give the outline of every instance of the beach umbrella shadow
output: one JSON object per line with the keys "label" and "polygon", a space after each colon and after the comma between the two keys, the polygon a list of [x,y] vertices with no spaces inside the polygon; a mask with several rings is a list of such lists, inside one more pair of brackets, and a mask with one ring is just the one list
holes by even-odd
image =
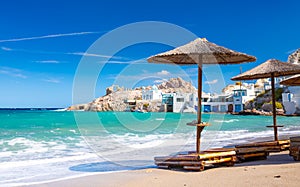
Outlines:
{"label": "beach umbrella shadow", "polygon": [[281,165],[295,163],[295,162],[292,157],[291,157],[287,154],[276,154],[268,156],[268,159],[264,160],[255,160],[255,162],[250,162],[252,161],[240,163],[235,165],[236,167],[251,166],[268,165]]}
{"label": "beach umbrella shadow", "polygon": [[[155,168],[155,166],[147,165],[144,164],[150,161],[146,160],[141,160],[138,162],[135,160],[129,160],[125,162],[123,163],[125,164],[120,164],[124,162],[121,161],[115,162],[104,161],[106,162],[99,162],[82,164],[76,165],[69,168],[69,170],[73,171],[84,172],[111,172],[116,171],[135,170],[151,168]],[[129,163],[133,163],[135,164],[134,166],[130,166]]]}

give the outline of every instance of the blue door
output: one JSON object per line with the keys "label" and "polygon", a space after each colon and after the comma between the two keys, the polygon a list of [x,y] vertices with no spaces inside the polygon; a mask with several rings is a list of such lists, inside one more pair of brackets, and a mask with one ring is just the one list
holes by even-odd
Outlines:
{"label": "blue door", "polygon": [[235,105],[235,112],[240,112],[242,109],[241,105]]}

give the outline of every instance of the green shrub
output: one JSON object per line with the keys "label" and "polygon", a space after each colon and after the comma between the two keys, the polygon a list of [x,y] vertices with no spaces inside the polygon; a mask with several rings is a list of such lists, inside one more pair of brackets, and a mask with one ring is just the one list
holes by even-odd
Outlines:
{"label": "green shrub", "polygon": [[283,88],[279,88],[275,90],[275,99],[276,101],[281,100],[282,100],[282,98]]}
{"label": "green shrub", "polygon": [[[283,107],[281,103],[276,101],[275,104],[276,104],[276,108],[279,109],[283,109]],[[272,104],[272,101],[268,103],[268,104]]]}

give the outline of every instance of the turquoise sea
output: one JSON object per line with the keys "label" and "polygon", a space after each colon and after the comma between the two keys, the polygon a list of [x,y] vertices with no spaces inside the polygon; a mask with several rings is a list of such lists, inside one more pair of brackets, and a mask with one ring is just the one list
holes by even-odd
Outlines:
{"label": "turquoise sea", "polygon": [[[153,161],[154,156],[174,154],[174,153],[195,150],[195,127],[187,126],[186,123],[196,119],[196,114],[156,113],[94,112],[39,111],[29,110],[0,110],[0,186],[5,186],[29,184],[94,174],[101,172],[114,172],[142,168],[155,167]],[[241,116],[222,114],[203,114],[203,121],[209,122],[212,126],[206,127],[202,135],[201,149],[228,146],[260,139],[273,140],[273,130],[265,127],[272,124],[272,116]],[[278,124],[285,126],[279,130],[279,135],[282,139],[289,136],[300,135],[300,117],[286,117],[278,116]]]}

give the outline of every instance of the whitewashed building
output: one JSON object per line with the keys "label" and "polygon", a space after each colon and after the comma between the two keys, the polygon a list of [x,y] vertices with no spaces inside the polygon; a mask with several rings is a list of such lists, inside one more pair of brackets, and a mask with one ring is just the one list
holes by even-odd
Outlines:
{"label": "whitewashed building", "polygon": [[[284,93],[282,94],[283,104],[285,111],[285,113],[289,115],[294,114],[300,114],[300,86],[290,86],[288,87],[289,93]],[[295,51],[295,52],[290,55],[289,54],[288,61],[289,63],[296,64],[300,65],[300,48]],[[287,76],[286,78],[288,78]]]}
{"label": "whitewashed building", "polygon": [[165,111],[170,112],[180,113],[185,112],[196,112],[196,110],[198,99],[197,94],[191,93],[163,93],[162,96],[162,103],[165,107]]}
{"label": "whitewashed building", "polygon": [[296,114],[300,114],[300,87],[298,86],[292,86],[288,88],[290,92],[291,93],[282,93],[282,103],[284,107],[285,113],[285,114],[289,115]]}
{"label": "whitewashed building", "polygon": [[233,103],[232,94],[226,94],[222,95],[216,95],[212,96],[208,99],[207,100],[203,99],[202,106],[203,104],[203,108],[202,111],[207,112],[223,112],[221,113],[228,112],[232,112],[233,110]]}
{"label": "whitewashed building", "polygon": [[156,85],[153,85],[151,89],[149,90],[145,90],[147,89],[143,88],[142,93],[142,100],[146,100],[150,101],[157,100],[161,100],[162,98],[162,91],[158,89]]}
{"label": "whitewashed building", "polygon": [[233,108],[234,112],[239,112],[243,110],[244,110],[244,104],[249,101],[255,98],[257,94],[254,87],[254,84],[250,84],[247,88],[245,88],[233,90]]}
{"label": "whitewashed building", "polygon": [[[279,83],[284,80],[284,77],[275,77],[274,80],[275,89],[277,88],[281,88],[284,86]],[[268,78],[268,81],[264,83],[264,90],[268,90],[272,89],[271,84],[271,78]]]}

